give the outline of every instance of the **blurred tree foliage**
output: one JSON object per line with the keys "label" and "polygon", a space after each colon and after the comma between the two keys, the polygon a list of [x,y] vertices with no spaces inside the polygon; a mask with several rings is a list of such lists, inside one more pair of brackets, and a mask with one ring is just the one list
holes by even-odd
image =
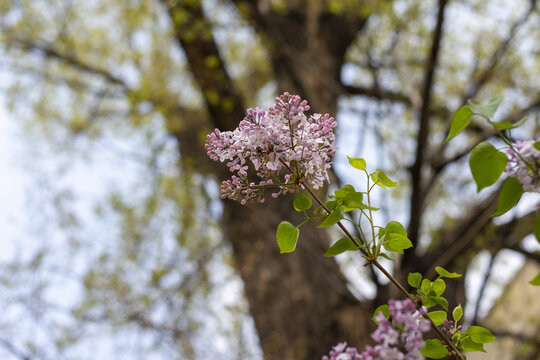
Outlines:
{"label": "blurred tree foliage", "polygon": [[[535,1],[471,0],[438,1],[310,0],[301,1],[187,0],[5,0],[0,3],[0,36],[4,94],[14,117],[22,120],[37,160],[50,156],[61,159],[46,185],[38,181],[40,196],[33,206],[42,224],[35,227],[34,238],[44,240],[31,254],[22,254],[0,269],[1,303],[5,304],[0,345],[6,355],[23,359],[92,359],[97,347],[131,358],[258,358],[257,340],[251,339],[246,312],[252,316],[265,359],[317,359],[339,340],[360,346],[368,342],[373,308],[396,294],[373,273],[360,269],[357,273],[374,285],[375,296],[352,285],[334,259],[322,258],[330,239],[314,229],[305,229],[295,255],[279,256],[273,232],[281,219],[294,219],[290,199],[244,206],[216,199],[216,180],[228,175],[225,169],[209,162],[203,149],[204,135],[216,126],[225,131],[235,127],[248,106],[268,105],[272,97],[283,91],[301,94],[317,112],[339,113],[341,143],[347,155],[372,156],[401,183],[384,213],[409,218],[408,235],[417,247],[394,265],[396,273],[419,272],[433,277],[435,265],[465,274],[478,252],[487,249],[493,258],[509,249],[538,261],[538,256],[525,250],[521,243],[531,222],[530,213],[495,225],[489,217],[496,203],[496,194],[475,194],[463,166],[468,152],[477,142],[495,135],[480,123],[469,128],[459,141],[443,144],[453,112],[471,96],[480,101],[499,94],[506,98],[500,117],[515,121],[528,114],[530,118],[522,136],[531,137],[538,135],[540,18]],[[89,231],[62,180],[82,158],[98,161],[104,149],[115,152],[114,142],[130,149],[119,154],[122,161],[135,163],[137,178],[120,190],[109,183]],[[454,304],[466,302],[464,282],[456,282],[448,291]],[[349,175],[337,172],[336,177],[341,182]]]}

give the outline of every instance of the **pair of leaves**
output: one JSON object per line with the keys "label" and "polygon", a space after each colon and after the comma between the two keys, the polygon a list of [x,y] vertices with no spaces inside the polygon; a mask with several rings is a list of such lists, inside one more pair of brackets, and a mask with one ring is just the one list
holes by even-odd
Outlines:
{"label": "pair of leaves", "polygon": [[397,182],[395,182],[388,177],[382,170],[378,169],[376,171],[370,174],[371,177],[375,184],[376,184],[384,188],[387,187],[395,187],[397,186]]}
{"label": "pair of leaves", "polygon": [[[445,319],[447,319],[447,312],[445,311],[440,310],[438,311],[434,311],[427,313],[427,315],[433,322],[436,326],[439,326],[443,324]],[[460,304],[454,308],[454,309],[452,314],[453,318],[456,323],[460,320],[463,314],[463,310]]]}
{"label": "pair of leaves", "polygon": [[[460,341],[460,346],[466,351],[471,352],[484,351],[483,344],[491,342],[495,340],[495,336],[487,329],[479,326],[470,326],[463,335],[463,340]],[[441,359],[447,356],[449,352],[445,345],[438,339],[429,339],[425,341],[425,346],[420,350],[421,354],[428,358],[437,359]],[[428,317],[431,314],[430,318],[436,318],[438,321],[446,315],[444,311],[428,313]]]}
{"label": "pair of leaves", "polygon": [[[420,273],[409,273],[408,278],[408,282],[411,286],[415,288],[419,288],[422,280],[422,277]],[[439,274],[439,278],[455,278],[463,276],[461,274],[448,272],[448,271],[441,267],[437,266],[435,269],[438,274]]]}
{"label": "pair of leaves", "polygon": [[353,186],[349,184],[346,184],[336,191],[333,195],[333,199],[339,204],[344,205],[345,208],[344,211],[350,211],[356,209],[370,209],[374,210],[376,208],[371,208],[364,204],[363,203],[363,195],[361,192],[357,192]]}
{"label": "pair of leaves", "polygon": [[[382,170],[378,169],[375,172],[370,174],[373,181],[378,185],[382,187],[393,187],[397,186],[397,182],[395,182],[388,177]],[[350,165],[357,169],[364,171],[366,170],[366,163],[365,159],[361,158],[353,158],[347,157]]]}
{"label": "pair of leaves", "polygon": [[471,99],[468,101],[468,105],[461,107],[455,114],[452,120],[448,136],[445,141],[448,141],[456,136],[468,126],[473,115],[479,115],[487,119],[491,125],[498,129],[503,130],[512,129],[518,127],[526,121],[526,118],[515,123],[509,122],[492,122],[491,120],[502,101],[502,97],[496,97],[491,99],[488,103],[484,104],[479,103]]}
{"label": "pair of leaves", "polygon": [[479,326],[470,326],[467,330],[463,335],[463,339],[460,343],[461,347],[466,351],[473,352],[486,352],[484,348],[483,349],[483,344],[493,342],[496,337],[487,329],[483,327]]}
{"label": "pair of leaves", "polygon": [[380,240],[383,246],[387,251],[400,253],[403,254],[403,250],[412,247],[412,242],[407,238],[407,234],[405,229],[402,224],[396,221],[390,221],[384,229],[380,229],[379,236]]}
{"label": "pair of leaves", "polygon": [[441,278],[437,278],[433,283],[428,279],[423,279],[421,283],[420,288],[421,292],[419,292],[422,299],[423,304],[428,308],[432,307],[438,304],[446,310],[448,310],[448,302],[445,298],[441,296],[444,292],[446,288],[446,284]]}

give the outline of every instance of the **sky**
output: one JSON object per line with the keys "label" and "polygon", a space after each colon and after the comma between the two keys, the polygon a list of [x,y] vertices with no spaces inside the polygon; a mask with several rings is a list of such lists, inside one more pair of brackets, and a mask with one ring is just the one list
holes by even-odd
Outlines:
{"label": "sky", "polygon": [[17,164],[17,160],[22,149],[18,140],[18,132],[13,119],[8,114],[4,106],[4,102],[0,100],[0,260],[5,260],[10,259],[14,254],[15,248],[13,241],[21,235],[20,226],[23,221],[22,215],[24,211],[25,185],[25,175]]}

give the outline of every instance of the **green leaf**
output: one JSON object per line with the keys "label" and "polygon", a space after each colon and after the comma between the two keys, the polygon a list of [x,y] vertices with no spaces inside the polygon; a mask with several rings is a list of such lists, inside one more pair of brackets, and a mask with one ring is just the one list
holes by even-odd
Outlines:
{"label": "green leaf", "polygon": [[367,206],[363,203],[363,194],[360,192],[355,192],[353,193],[349,193],[343,200],[344,205],[349,208],[355,209],[356,208],[363,208]]}
{"label": "green leaf", "polygon": [[509,121],[501,122],[491,122],[492,125],[497,129],[503,130],[514,129],[521,126],[522,124],[526,122],[527,118],[527,117],[524,118],[514,123]]}
{"label": "green leaf", "polygon": [[460,303],[458,306],[454,308],[452,315],[455,322],[457,323],[462,317],[463,313],[463,309]]}
{"label": "green leaf", "polygon": [[432,290],[439,296],[443,294],[446,288],[446,285],[444,281],[440,277],[433,282]]}
{"label": "green leaf", "polygon": [[540,152],[540,141],[536,141],[533,146],[537,149],[535,150],[539,150]]}
{"label": "green leaf", "polygon": [[533,228],[533,232],[538,242],[540,243],[540,213],[537,213],[535,217]]}
{"label": "green leaf", "polygon": [[384,315],[386,319],[389,319],[390,316],[389,307],[387,304],[385,304],[377,307],[375,310],[372,318],[375,323],[378,324],[380,323],[377,320],[376,322],[376,318],[379,313],[379,312],[383,312]]}
{"label": "green leaf", "polygon": [[508,177],[504,182],[502,186],[498,201],[497,209],[489,216],[499,216],[505,213],[515,206],[519,201],[524,191],[518,179],[514,177]]}
{"label": "green leaf", "polygon": [[536,277],[529,282],[531,284],[535,286],[540,286],[540,273],[538,273]]}
{"label": "green leaf", "polygon": [[410,240],[406,237],[399,234],[393,233],[391,233],[388,238],[384,243],[383,241],[383,246],[387,251],[400,253],[403,254],[403,250],[412,247],[412,244]]}
{"label": "green leaf", "polygon": [[347,237],[343,237],[334,243],[326,252],[323,256],[327,257],[331,257],[342,253],[346,251],[354,251],[358,250],[358,247]]}
{"label": "green leaf", "polygon": [[334,211],[338,205],[338,202],[334,200],[330,200],[325,203],[325,207],[331,210],[332,211]]}
{"label": "green leaf", "polygon": [[405,237],[407,236],[406,230],[402,224],[396,221],[391,221],[386,225],[385,229],[387,232],[392,234],[392,233],[401,235]]}
{"label": "green leaf", "polygon": [[322,228],[323,228],[331,226],[337,223],[344,218],[344,212],[342,208],[338,208],[328,215],[328,217],[317,227]]}
{"label": "green leaf", "polygon": [[473,178],[477,185],[477,190],[478,192],[484,188],[493,184],[497,181],[507,165],[507,158],[505,154],[496,150],[489,142],[481,142],[473,148],[469,160],[469,164]]}
{"label": "green leaf", "polygon": [[448,301],[444,298],[440,296],[436,296],[438,297],[433,297],[432,300],[436,303],[441,306],[447,311],[448,311]]}
{"label": "green leaf", "polygon": [[418,288],[420,285],[422,278],[421,274],[417,272],[415,273],[409,273],[408,276],[408,281],[409,285],[415,288]]}
{"label": "green leaf", "polygon": [[464,129],[467,127],[473,114],[472,110],[467,106],[463,106],[457,111],[452,120],[448,136],[445,141],[446,142],[460,133]]}
{"label": "green leaf", "polygon": [[393,259],[391,257],[384,253],[379,253],[377,254],[378,258],[379,256],[391,261],[393,261]]}
{"label": "green leaf", "polygon": [[359,169],[360,170],[365,170],[366,168],[366,161],[362,158],[351,158],[347,156],[348,159],[350,164],[351,165],[355,168]]}
{"label": "green leaf", "polygon": [[386,187],[393,187],[397,186],[397,182],[392,181],[382,170],[378,169],[377,169],[375,173],[378,180]]}
{"label": "green leaf", "polygon": [[447,317],[447,313],[444,311],[434,311],[427,313],[427,315],[433,322],[436,326],[442,325],[444,321]]}
{"label": "green leaf", "polygon": [[474,342],[482,344],[487,343],[494,341],[496,337],[487,329],[483,327],[479,326],[470,326],[467,330],[466,332]]}
{"label": "green leaf", "polygon": [[420,350],[421,354],[428,358],[437,359],[441,359],[447,356],[449,350],[444,346],[440,340],[436,339],[429,339],[425,341],[425,346]]}
{"label": "green leaf", "polygon": [[432,284],[432,282],[428,279],[423,279],[421,283],[421,289],[423,293],[427,295],[431,288]]}
{"label": "green leaf", "polygon": [[304,193],[300,193],[295,196],[293,203],[293,205],[296,211],[302,211],[310,209],[312,206],[312,201],[311,197]]}
{"label": "green leaf", "polygon": [[465,338],[460,344],[463,350],[467,351],[468,352],[486,352],[482,344],[474,342],[469,338]]}
{"label": "green leaf", "polygon": [[460,277],[463,275],[456,273],[451,273],[444,269],[444,268],[437,266],[435,269],[436,271],[439,275],[442,278],[446,277],[447,278],[455,278]]}
{"label": "green leaf", "polygon": [[503,98],[499,96],[491,99],[487,104],[481,104],[471,99],[467,101],[475,114],[481,115],[487,118],[492,118],[501,103]]}
{"label": "green leaf", "polygon": [[370,176],[373,182],[378,185],[384,188],[386,187],[378,180],[378,179],[375,172],[374,172],[370,174]]}
{"label": "green leaf", "polygon": [[432,298],[424,298],[423,300],[423,304],[426,308],[430,308],[436,305],[436,302],[431,299]]}
{"label": "green leaf", "polygon": [[345,185],[344,185],[334,193],[335,199],[338,201],[342,201],[348,196],[357,192],[353,186],[354,185],[347,184]]}
{"label": "green leaf", "polygon": [[282,221],[277,228],[276,237],[280,251],[280,253],[289,253],[294,251],[296,247],[297,242],[299,235],[299,229],[291,223],[287,221]]}

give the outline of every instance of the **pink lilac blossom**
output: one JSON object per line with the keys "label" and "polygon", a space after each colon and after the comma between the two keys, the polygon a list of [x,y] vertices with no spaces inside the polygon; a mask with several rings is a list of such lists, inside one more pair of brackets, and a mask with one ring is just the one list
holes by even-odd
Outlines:
{"label": "pink lilac blossom", "polygon": [[[430,321],[422,318],[426,311],[419,312],[416,307],[415,303],[410,299],[406,299],[401,301],[394,300],[390,300],[388,304],[389,306],[390,317],[388,320],[381,311],[375,318],[379,324],[377,329],[371,335],[372,339],[376,342],[375,346],[366,346],[365,350],[359,354],[355,348],[349,348],[345,349],[346,343],[337,344],[330,353],[330,357],[324,356],[322,360],[419,360],[426,359],[421,355],[420,350],[424,345],[423,334],[430,330]],[[348,357],[338,358],[343,354],[354,354],[355,357]]]}
{"label": "pink lilac blossom", "polygon": [[533,140],[523,141],[519,140],[515,142],[513,147],[507,149],[507,153],[509,156],[509,160],[505,171],[509,175],[517,178],[521,184],[524,191],[533,192],[540,192],[540,151],[535,148],[534,145],[535,141]]}
{"label": "pink lilac blossom", "polygon": [[[264,188],[273,187],[278,190],[271,195],[274,197],[297,190],[300,183],[305,182],[316,189],[322,186],[328,180],[328,170],[331,165],[331,158],[336,152],[334,129],[336,125],[335,119],[327,115],[315,114],[308,117],[303,113],[310,108],[306,101],[286,92],[275,100],[275,105],[267,111],[259,108],[248,109],[247,115],[234,131],[221,132],[217,129],[207,136],[205,147],[210,158],[215,161],[227,162],[227,166],[233,174],[230,180],[224,181],[220,188],[222,198],[237,200],[240,196],[244,205],[248,200],[264,202]],[[250,166],[259,178],[257,182],[249,178]]]}
{"label": "pink lilac blossom", "polygon": [[347,343],[343,342],[338,344],[331,349],[328,356],[323,356],[321,360],[360,360],[362,359],[359,354],[356,348],[352,347],[347,347]]}

